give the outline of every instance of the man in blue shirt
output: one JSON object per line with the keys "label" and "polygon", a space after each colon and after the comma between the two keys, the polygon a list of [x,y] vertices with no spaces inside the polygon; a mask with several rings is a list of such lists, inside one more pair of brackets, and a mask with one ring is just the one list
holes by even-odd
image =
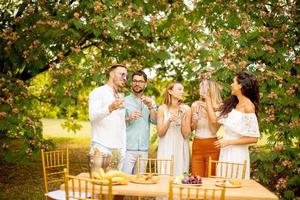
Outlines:
{"label": "man in blue shirt", "polygon": [[[147,75],[142,71],[137,71],[133,73],[131,85],[132,93],[125,97],[126,126],[127,142],[127,149],[123,167],[123,171],[128,174],[136,174],[137,168],[137,160],[138,156],[147,159],[148,157],[149,142],[150,128],[150,123],[156,123],[157,107],[153,99],[149,97],[144,96],[144,91],[147,85]],[[146,163],[140,163],[140,170],[143,171]]]}

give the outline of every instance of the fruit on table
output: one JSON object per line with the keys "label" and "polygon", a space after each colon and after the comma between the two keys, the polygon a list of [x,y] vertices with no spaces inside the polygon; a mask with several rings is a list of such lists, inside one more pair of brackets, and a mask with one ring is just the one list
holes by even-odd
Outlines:
{"label": "fruit on table", "polygon": [[225,186],[232,186],[232,184],[230,180],[225,180],[224,183]]}
{"label": "fruit on table", "polygon": [[241,185],[242,184],[241,180],[236,179],[232,179],[231,181],[233,185]]}
{"label": "fruit on table", "polygon": [[153,182],[158,181],[158,177],[153,176],[152,174],[147,174],[149,175],[145,175],[137,176],[136,179],[137,181],[146,182]]}
{"label": "fruit on table", "polygon": [[124,173],[120,171],[116,170],[111,170],[106,173],[104,172],[103,168],[99,168],[101,169],[97,172],[93,172],[92,174],[92,178],[103,181],[108,181],[110,178],[112,181],[112,183],[128,184],[128,176]]}
{"label": "fruit on table", "polygon": [[181,183],[186,184],[201,184],[202,182],[202,180],[200,176],[192,175],[188,175],[190,176],[186,176],[182,179]]}
{"label": "fruit on table", "polygon": [[99,172],[100,177],[104,177],[105,176],[105,172],[103,168],[101,168],[100,167]]}
{"label": "fruit on table", "polygon": [[231,180],[224,180],[223,184],[225,184],[223,185],[229,187],[232,186],[236,186],[241,185],[241,181],[237,179],[233,179]]}
{"label": "fruit on table", "polygon": [[96,172],[92,172],[92,178],[95,179],[101,179],[102,178],[100,174]]}
{"label": "fruit on table", "polygon": [[112,178],[115,177],[122,177],[128,179],[128,176],[124,173],[120,171],[116,170],[111,170],[106,173],[107,176]]}
{"label": "fruit on table", "polygon": [[112,177],[112,182],[115,183],[119,183],[125,185],[129,184],[128,183],[128,179],[127,179],[123,177]]}

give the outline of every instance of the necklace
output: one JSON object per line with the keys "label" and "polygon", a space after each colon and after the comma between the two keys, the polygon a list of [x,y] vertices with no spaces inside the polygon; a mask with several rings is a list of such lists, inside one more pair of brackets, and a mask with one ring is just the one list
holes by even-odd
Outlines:
{"label": "necklace", "polygon": [[118,92],[117,89],[116,90],[113,86],[113,94],[115,98],[115,99],[119,99],[120,97]]}

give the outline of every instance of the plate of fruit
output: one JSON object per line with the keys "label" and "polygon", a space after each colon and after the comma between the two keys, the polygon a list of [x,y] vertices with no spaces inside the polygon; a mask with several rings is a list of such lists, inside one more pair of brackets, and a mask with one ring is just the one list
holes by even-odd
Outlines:
{"label": "plate of fruit", "polygon": [[233,179],[229,180],[225,180],[219,181],[216,182],[216,186],[228,188],[237,188],[241,187],[241,181],[237,179]]}
{"label": "plate of fruit", "polygon": [[173,183],[176,184],[183,184],[197,186],[202,185],[202,180],[200,176],[196,175],[181,175],[183,176],[179,176],[175,177]]}
{"label": "plate of fruit", "polygon": [[154,184],[158,183],[159,179],[157,176],[153,176],[152,174],[148,174],[146,175],[139,175],[135,176],[129,180],[132,181],[130,182],[141,184]]}

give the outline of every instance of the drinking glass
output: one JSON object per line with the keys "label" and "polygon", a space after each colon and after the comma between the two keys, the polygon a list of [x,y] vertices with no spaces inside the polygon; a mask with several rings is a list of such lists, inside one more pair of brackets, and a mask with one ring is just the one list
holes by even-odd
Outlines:
{"label": "drinking glass", "polygon": [[177,126],[181,126],[182,117],[183,113],[183,112],[179,107],[177,114],[177,118],[175,122],[176,127]]}

